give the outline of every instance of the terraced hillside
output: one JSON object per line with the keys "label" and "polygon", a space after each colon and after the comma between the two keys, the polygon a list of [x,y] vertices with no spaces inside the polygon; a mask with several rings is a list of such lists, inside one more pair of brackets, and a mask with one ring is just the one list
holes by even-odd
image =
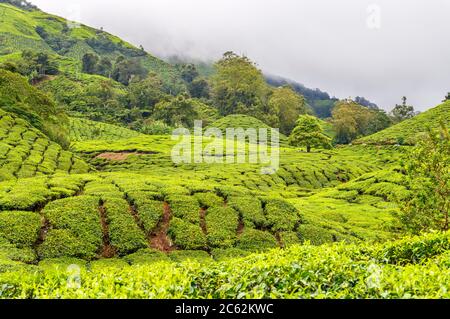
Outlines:
{"label": "terraced hillside", "polygon": [[[0,208],[7,224],[14,228],[0,228],[0,238],[8,243],[4,263],[18,263],[19,268],[38,263],[47,264],[55,258],[76,258],[88,261],[118,258],[127,263],[133,260],[152,260],[168,256],[172,258],[217,258],[238,256],[307,241],[319,244],[338,241],[385,240],[394,236],[389,227],[393,206],[391,194],[403,188],[390,173],[380,174],[369,173],[394,165],[396,156],[401,155],[397,148],[378,149],[367,147],[356,147],[307,154],[291,148],[281,149],[282,159],[280,170],[274,175],[261,175],[260,165],[192,164],[174,165],[170,156],[175,141],[166,136],[146,136],[132,137],[135,132],[119,129],[111,125],[76,119],[71,120],[72,135],[83,141],[73,143],[73,149],[97,168],[98,173],[80,174],[91,171],[88,164],[51,142],[42,134],[23,120],[3,111],[1,120],[7,157],[18,152],[23,160],[6,160],[3,166],[24,163],[0,184]],[[26,146],[26,153],[19,153],[22,146]],[[365,189],[357,189],[360,184],[366,185]],[[43,169],[53,162],[48,171]]]}
{"label": "terraced hillside", "polygon": [[138,133],[138,132],[121,127],[104,123],[92,121],[86,119],[76,118],[70,118],[70,140],[73,142],[95,140],[101,140],[108,141],[124,139],[143,136],[143,135]]}
{"label": "terraced hillside", "polygon": [[426,133],[428,127],[435,129],[439,127],[441,120],[448,125],[450,122],[450,101],[447,101],[442,104],[423,113],[413,118],[400,123],[387,129],[370,136],[359,139],[354,143],[359,144],[392,145],[396,144],[414,145],[421,136]]}
{"label": "terraced hillside", "polygon": [[0,110],[0,147],[1,151],[0,160],[0,180],[5,180],[46,175],[57,173],[85,173],[90,171],[90,166],[81,159],[69,151],[63,150],[61,146],[49,140],[50,139],[23,119],[19,118],[13,114]]}

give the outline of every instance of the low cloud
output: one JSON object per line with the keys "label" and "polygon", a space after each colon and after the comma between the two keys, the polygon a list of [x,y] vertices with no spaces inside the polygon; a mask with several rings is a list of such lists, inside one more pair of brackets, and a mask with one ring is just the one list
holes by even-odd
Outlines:
{"label": "low cloud", "polygon": [[448,40],[450,5],[447,0],[398,0],[394,1],[334,0],[157,0],[146,1],[138,0],[81,0],[73,1],[33,0],[41,9],[66,17],[79,19],[86,24],[103,28],[137,45],[142,44],[146,50],[159,56],[166,57],[175,54],[210,60],[219,58],[223,52],[230,50],[245,54],[257,62],[265,72],[290,78],[313,88],[317,87],[339,97],[363,96],[375,102],[385,109],[391,109],[405,94],[419,110],[424,110],[439,103],[450,89],[450,44]]}

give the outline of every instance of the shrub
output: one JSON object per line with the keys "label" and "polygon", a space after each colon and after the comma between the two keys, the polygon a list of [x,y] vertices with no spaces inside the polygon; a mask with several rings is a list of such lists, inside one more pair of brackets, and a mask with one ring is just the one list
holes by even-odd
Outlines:
{"label": "shrub", "polygon": [[132,265],[141,265],[150,264],[158,262],[167,262],[171,260],[167,257],[167,255],[159,251],[151,249],[142,249],[138,251],[123,258]]}
{"label": "shrub", "polygon": [[277,241],[275,237],[271,234],[269,232],[247,228],[243,232],[239,237],[237,243],[236,247],[243,250],[254,251],[262,251],[273,248],[278,247]]}
{"label": "shrub", "polygon": [[228,205],[238,211],[242,217],[243,220],[246,227],[253,227],[251,228],[259,227],[263,227],[267,225],[266,218],[264,214],[261,202],[257,198],[251,197],[231,197],[228,201]]}
{"label": "shrub", "polygon": [[30,212],[2,212],[0,215],[0,238],[4,238],[13,244],[19,247],[31,247],[36,241],[38,237],[41,226],[41,217],[39,214]]}
{"label": "shrub", "polygon": [[179,247],[183,249],[192,250],[201,250],[207,248],[207,243],[206,238],[202,231],[202,229],[198,226],[175,217],[172,219],[168,233],[173,240],[174,244]]}
{"label": "shrub", "polygon": [[112,269],[122,269],[130,266],[129,265],[126,261],[125,261],[121,259],[113,258],[109,259],[103,259],[97,260],[90,262],[89,267],[91,271],[95,272]]}
{"label": "shrub", "polygon": [[178,263],[183,262],[190,260],[190,261],[205,262],[211,262],[213,261],[211,257],[207,252],[203,251],[197,251],[199,250],[193,251],[186,250],[182,251],[174,251],[172,252],[168,255],[171,260]]}
{"label": "shrub", "polygon": [[144,234],[139,228],[129,210],[128,203],[122,199],[108,199],[104,205],[106,212],[108,226],[111,245],[116,248],[118,253],[121,255],[129,254],[147,246]]}
{"label": "shrub", "polygon": [[149,234],[155,230],[161,220],[163,216],[164,210],[164,203],[157,201],[149,200],[147,201],[143,201],[139,202],[136,206],[138,213],[138,215],[143,224],[145,231]]}
{"label": "shrub", "polygon": [[209,245],[212,247],[221,248],[228,248],[233,247],[235,243],[237,238],[236,234],[239,222],[239,217],[237,212],[233,209],[229,207],[215,207],[208,210],[207,214],[205,219],[208,233],[207,236]]}
{"label": "shrub", "polygon": [[38,248],[38,253],[41,258],[75,257],[89,260],[95,258],[98,247],[86,241],[82,241],[69,230],[65,229],[54,229],[49,231],[43,243]]}
{"label": "shrub", "polygon": [[214,259],[215,260],[221,262],[219,261],[224,261],[237,258],[245,257],[252,253],[247,250],[245,250],[237,248],[229,248],[225,249],[215,249],[211,252]]}
{"label": "shrub", "polygon": [[170,195],[167,200],[169,202],[172,213],[174,216],[184,220],[185,221],[190,222],[195,224],[199,224],[200,220],[200,207],[198,202],[196,198],[188,196],[178,196]]}
{"label": "shrub", "polygon": [[300,225],[298,228],[298,234],[300,238],[303,242],[308,241],[312,243],[310,244],[316,245],[320,245],[333,242],[333,236],[330,232],[323,228],[308,224],[304,224],[306,225]]}
{"label": "shrub", "polygon": [[[103,230],[102,230],[99,209],[99,198],[90,196],[79,196],[71,198],[59,200],[48,204],[43,211],[44,216],[48,219],[53,228],[58,229],[69,230],[69,233],[64,233],[67,237],[76,236],[76,241],[79,241],[79,245],[83,250],[82,255],[92,256],[102,245]],[[66,256],[77,256],[77,254],[73,255],[74,246],[70,243],[68,247],[70,247],[71,254]],[[52,257],[59,257],[65,255],[58,255]]]}
{"label": "shrub", "polygon": [[273,231],[292,231],[300,220],[299,212],[297,210],[294,206],[281,199],[267,199],[265,207],[265,212],[267,219],[267,221]]}
{"label": "shrub", "polygon": [[288,231],[284,232],[281,232],[279,233],[281,244],[283,247],[287,247],[298,244],[302,244],[301,243],[300,239],[297,233],[292,231]]}
{"label": "shrub", "polygon": [[206,193],[196,193],[194,196],[203,208],[206,208],[219,206],[223,206],[224,200],[220,197],[213,193],[209,192],[204,192]]}

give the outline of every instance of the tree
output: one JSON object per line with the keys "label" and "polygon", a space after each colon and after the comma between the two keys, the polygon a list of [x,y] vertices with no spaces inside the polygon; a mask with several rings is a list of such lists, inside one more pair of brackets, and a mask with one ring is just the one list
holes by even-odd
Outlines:
{"label": "tree", "polygon": [[355,99],[355,102],[360,105],[363,106],[364,106],[370,109],[379,109],[377,104],[373,103],[366,99],[367,98],[357,96]]}
{"label": "tree", "polygon": [[371,116],[369,121],[368,124],[365,134],[370,135],[385,129],[391,126],[393,123],[392,119],[388,116],[384,110],[376,109],[370,109]]}
{"label": "tree", "polygon": [[82,72],[90,74],[95,74],[97,70],[97,64],[99,60],[99,57],[96,55],[92,53],[87,53],[83,56],[82,61]]}
{"label": "tree", "polygon": [[373,116],[370,111],[370,110],[358,104],[351,100],[344,100],[336,103],[332,113],[332,121],[336,134],[335,141],[340,144],[348,144],[350,143],[359,136],[363,136],[367,131],[368,125]]}
{"label": "tree", "polygon": [[185,82],[190,83],[199,76],[199,74],[195,65],[193,64],[184,64],[182,65],[181,66],[181,76]]}
{"label": "tree", "polygon": [[207,80],[202,77],[198,77],[188,84],[188,88],[191,96],[194,98],[204,98],[208,99],[210,95],[210,89]]}
{"label": "tree", "polygon": [[125,85],[129,85],[130,81],[135,77],[141,78],[145,76],[146,72],[138,60],[134,59],[126,59],[120,55],[116,61],[111,76],[114,80],[121,83]]}
{"label": "tree", "polygon": [[274,114],[278,117],[278,122],[275,126],[280,128],[281,133],[288,135],[290,134],[296,125],[296,119],[298,119],[299,115],[306,113],[306,106],[305,100],[302,96],[298,94],[289,87],[287,86],[275,89],[269,99],[268,104],[269,108],[267,110],[269,114]]}
{"label": "tree", "polygon": [[318,119],[312,116],[308,115],[302,115],[297,119],[297,124],[289,138],[289,143],[294,146],[301,147],[306,147],[308,154],[312,148],[331,148],[331,139],[323,133],[323,129]]}
{"label": "tree", "polygon": [[450,93],[449,91],[443,102],[450,101]]}
{"label": "tree", "polygon": [[163,92],[163,83],[155,73],[150,73],[144,80],[138,81],[132,81],[128,88],[128,98],[131,106],[136,107],[141,109],[145,108],[152,112],[153,112],[154,107],[165,95]]}
{"label": "tree", "polygon": [[96,73],[105,77],[111,78],[112,66],[112,65],[111,61],[107,58],[106,57],[102,57],[96,66]]}
{"label": "tree", "polygon": [[411,118],[415,116],[416,114],[413,106],[407,105],[407,98],[403,96],[402,100],[402,104],[400,105],[397,104],[393,110],[391,111],[391,115],[395,123],[399,123],[403,121]]}
{"label": "tree", "polygon": [[184,95],[180,95],[160,102],[155,106],[155,111],[154,118],[157,120],[161,120],[170,126],[174,127],[176,126],[193,127],[194,121],[197,118],[196,105],[199,102]]}
{"label": "tree", "polygon": [[441,122],[441,129],[437,132],[429,129],[427,136],[415,147],[404,166],[407,176],[406,180],[410,195],[406,200],[399,200],[400,212],[397,216],[406,230],[412,233],[417,234],[423,231],[437,230],[440,231],[447,231],[449,227],[450,195],[450,137],[448,129],[444,122]]}
{"label": "tree", "polygon": [[240,56],[232,52],[226,52],[222,59],[215,64],[216,72],[212,79],[212,98],[215,105],[219,110],[222,115],[235,114],[240,105],[241,110],[253,112],[254,109],[260,109],[265,104],[268,92],[268,88],[263,75],[261,71],[256,67],[254,63],[244,56]]}

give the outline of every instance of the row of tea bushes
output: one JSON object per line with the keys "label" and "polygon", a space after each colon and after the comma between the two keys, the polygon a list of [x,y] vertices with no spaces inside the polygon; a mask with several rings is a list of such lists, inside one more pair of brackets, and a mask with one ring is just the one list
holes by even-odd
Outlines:
{"label": "row of tea bushes", "polygon": [[[0,295],[4,298],[96,298],[100,296],[107,298],[141,298],[145,299],[186,298],[254,299],[283,298],[309,299],[390,298],[394,299],[415,298],[449,298],[450,273],[449,262],[449,233],[426,235],[386,244],[337,244],[320,246],[296,245],[284,250],[275,249],[265,253],[239,256],[240,252],[234,249],[234,257],[229,258],[231,251],[217,251],[215,256],[222,261],[217,263],[209,261],[204,252],[187,252],[164,256],[156,252],[142,251],[130,256],[126,263],[117,260],[96,262],[80,267],[81,285],[76,290],[67,285],[67,267],[55,268],[48,265],[45,272],[27,271],[21,270],[0,274]],[[75,262],[70,260],[66,264]]]}

